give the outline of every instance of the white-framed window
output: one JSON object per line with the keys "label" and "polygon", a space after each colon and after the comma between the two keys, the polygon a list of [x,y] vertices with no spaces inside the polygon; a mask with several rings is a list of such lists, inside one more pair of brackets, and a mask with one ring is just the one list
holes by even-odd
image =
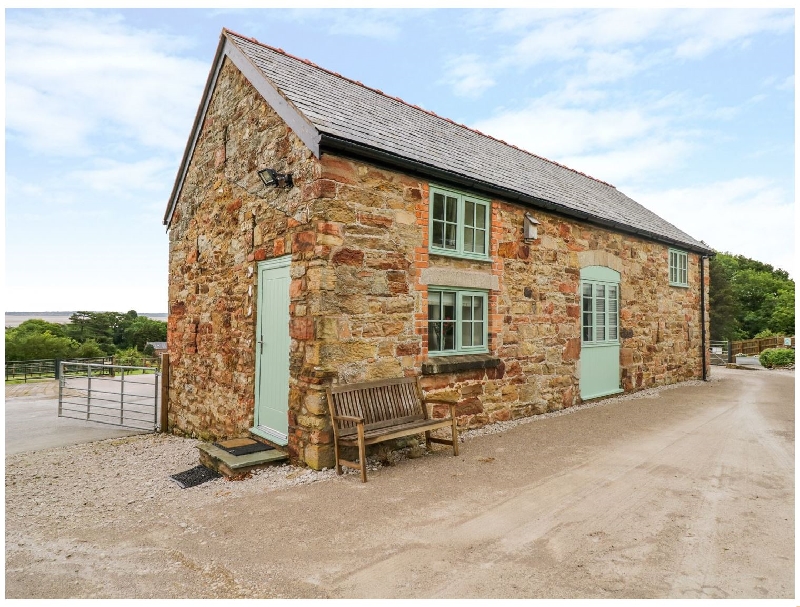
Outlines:
{"label": "white-framed window", "polygon": [[431,252],[454,256],[481,259],[489,259],[490,212],[491,203],[487,200],[467,194],[431,185],[429,205],[429,248]]}
{"label": "white-framed window", "polygon": [[465,290],[443,287],[428,287],[428,351],[432,355],[483,353],[488,351],[488,294],[483,291]]}
{"label": "white-framed window", "polygon": [[669,249],[669,284],[672,286],[680,286],[684,287],[688,286],[688,253],[673,249]]}
{"label": "white-framed window", "polygon": [[594,344],[615,343],[619,342],[619,285],[605,282],[583,280],[582,285],[582,343],[587,344]]}

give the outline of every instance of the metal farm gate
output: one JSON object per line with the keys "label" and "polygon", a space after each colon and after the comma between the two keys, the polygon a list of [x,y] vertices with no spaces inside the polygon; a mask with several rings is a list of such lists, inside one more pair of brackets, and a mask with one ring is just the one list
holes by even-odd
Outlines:
{"label": "metal farm gate", "polygon": [[60,367],[58,416],[142,430],[159,431],[160,384],[161,374],[157,368],[70,362],[61,362]]}
{"label": "metal farm gate", "polygon": [[710,341],[710,364],[725,366],[729,361],[729,341]]}

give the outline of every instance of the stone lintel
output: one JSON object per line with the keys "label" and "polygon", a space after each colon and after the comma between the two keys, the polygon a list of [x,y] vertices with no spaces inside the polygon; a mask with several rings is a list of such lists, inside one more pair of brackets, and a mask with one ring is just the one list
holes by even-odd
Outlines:
{"label": "stone lintel", "polygon": [[422,375],[428,375],[461,372],[471,370],[496,368],[501,363],[500,359],[493,355],[489,354],[477,354],[473,355],[465,355],[441,357],[431,357],[422,364]]}
{"label": "stone lintel", "polygon": [[488,272],[481,272],[449,268],[429,267],[422,270],[420,278],[420,284],[427,285],[434,285],[487,290],[499,290],[499,277]]}
{"label": "stone lintel", "polygon": [[622,274],[623,270],[622,260],[612,253],[602,250],[591,250],[578,253],[578,259],[580,268],[592,266],[601,266],[610,268]]}

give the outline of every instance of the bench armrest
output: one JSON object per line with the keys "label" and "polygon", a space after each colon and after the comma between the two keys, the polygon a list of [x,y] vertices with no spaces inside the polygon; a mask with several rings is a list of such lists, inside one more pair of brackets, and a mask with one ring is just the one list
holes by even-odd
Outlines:
{"label": "bench armrest", "polygon": [[362,417],[348,416],[344,416],[332,415],[332,418],[335,420],[349,421],[359,423],[364,423],[364,418]]}

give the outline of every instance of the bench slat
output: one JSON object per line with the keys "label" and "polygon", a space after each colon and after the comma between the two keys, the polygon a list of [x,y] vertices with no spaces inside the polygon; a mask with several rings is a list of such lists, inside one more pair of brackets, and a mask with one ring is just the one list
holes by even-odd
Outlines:
{"label": "bench slat", "polygon": [[[370,424],[365,423],[365,432],[367,433],[389,427],[400,426],[404,424],[415,422],[422,422],[427,421],[421,416],[410,416],[377,422]],[[356,428],[348,428],[340,431],[339,435],[343,437],[356,434]]]}
{"label": "bench slat", "polygon": [[[451,419],[446,419],[437,421],[425,420],[419,420],[415,423],[396,426],[373,430],[372,432],[365,431],[365,444],[373,444],[412,434],[419,434],[426,431],[447,427],[451,425]],[[358,446],[358,438],[354,435],[340,436],[340,444],[347,446]],[[446,444],[451,444],[450,440],[430,438],[431,441],[438,442],[442,441]]]}

